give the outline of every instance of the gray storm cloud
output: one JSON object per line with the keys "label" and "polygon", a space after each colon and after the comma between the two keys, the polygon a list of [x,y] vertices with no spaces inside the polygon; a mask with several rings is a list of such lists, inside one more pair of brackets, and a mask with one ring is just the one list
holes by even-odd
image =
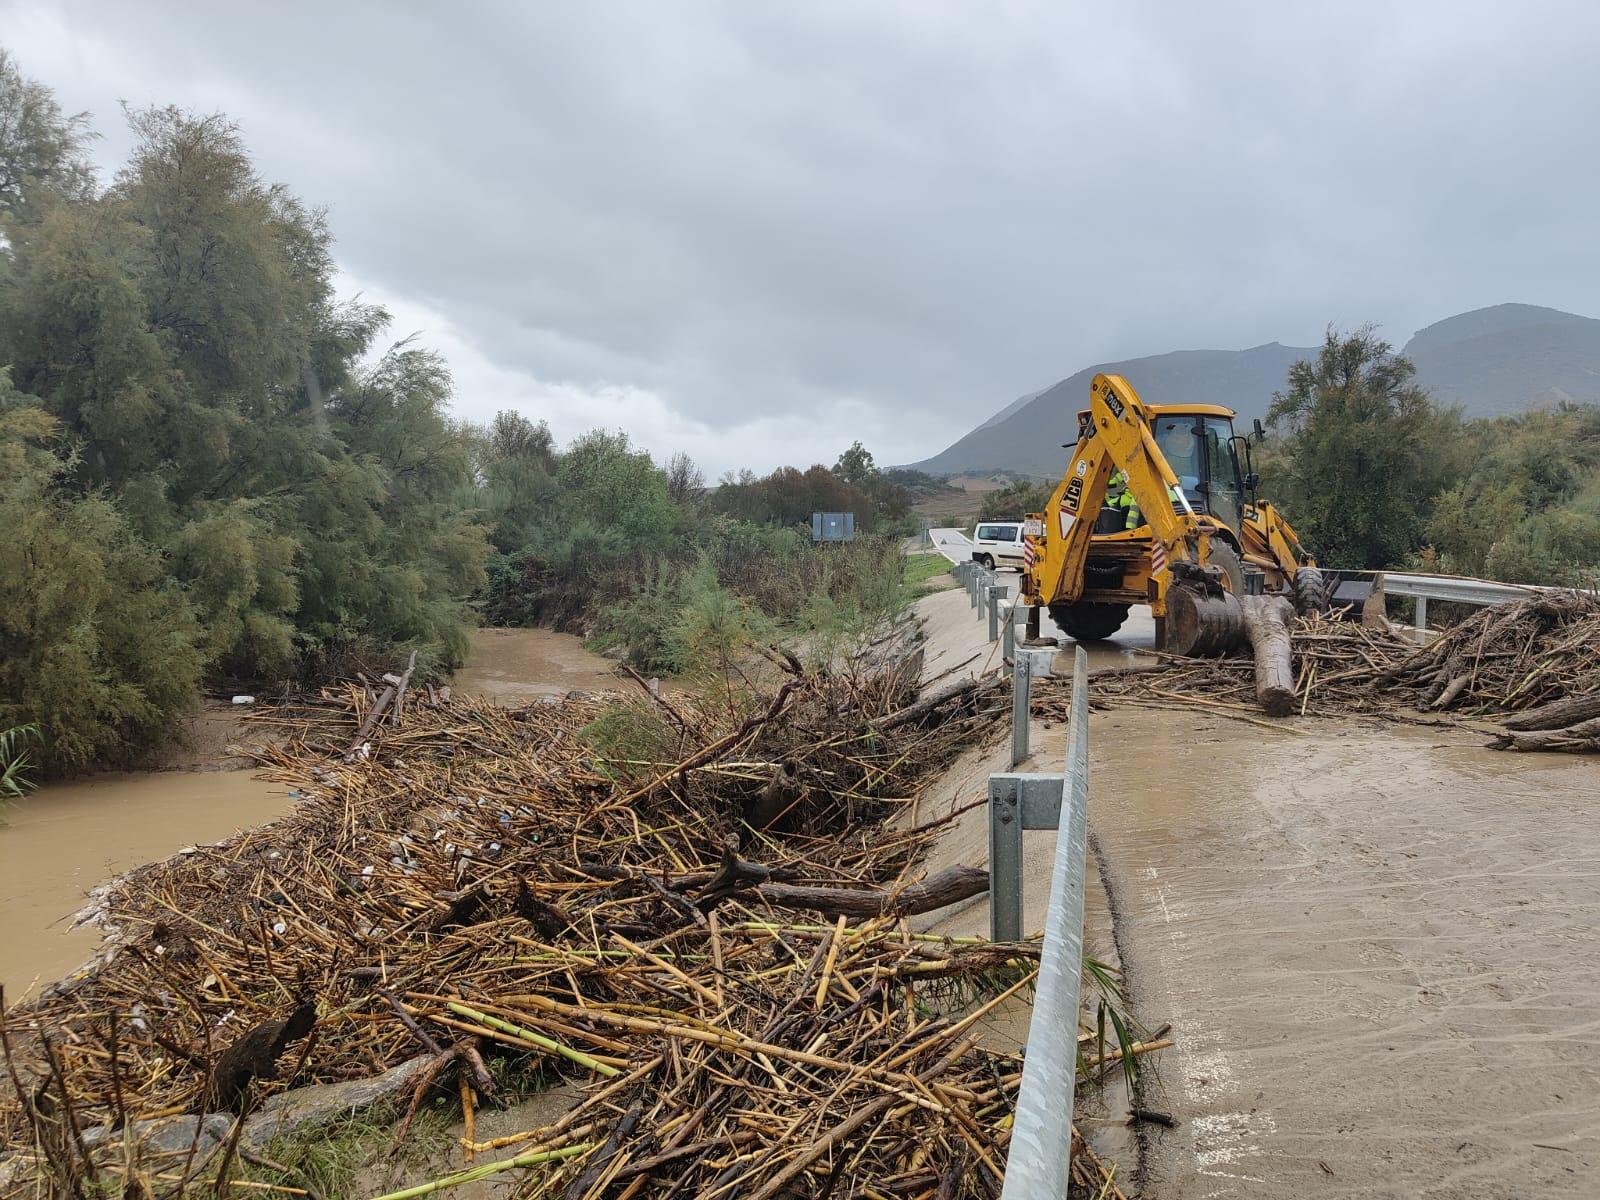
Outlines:
{"label": "gray storm cloud", "polygon": [[1515,299],[1593,313],[1598,242],[1588,230],[1596,170],[1587,132],[1600,95],[1600,7],[1588,4],[1345,6],[966,4],[218,5],[0,2],[0,39],[71,108],[94,112],[108,164],[127,149],[116,102],[224,110],[240,122],[265,174],[329,209],[348,277],[442,334],[458,363],[458,406],[475,417],[513,401],[535,416],[547,404],[559,432],[588,418],[633,427],[654,451],[689,442],[714,470],[831,456],[859,435],[887,462],[929,454],[1010,400],[1096,360],[1185,348],[1313,341],[1326,323],[1380,322],[1397,342],[1418,326],[1467,308]]}

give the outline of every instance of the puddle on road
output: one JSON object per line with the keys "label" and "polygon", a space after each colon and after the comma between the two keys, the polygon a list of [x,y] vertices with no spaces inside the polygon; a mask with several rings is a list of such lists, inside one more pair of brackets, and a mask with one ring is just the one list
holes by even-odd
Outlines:
{"label": "puddle on road", "polygon": [[558,696],[572,690],[593,691],[617,689],[627,682],[613,663],[588,651],[579,637],[543,629],[507,628],[480,628],[471,632],[472,647],[465,665],[452,677],[452,690],[507,705],[523,704],[543,696]]}
{"label": "puddle on road", "polygon": [[21,999],[28,988],[57,979],[85,961],[100,941],[96,929],[69,930],[70,918],[96,884],[139,865],[162,859],[191,844],[214,842],[280,815],[292,804],[283,786],[256,780],[246,771],[171,772],[98,776],[78,781],[47,785],[21,799],[9,802],[0,816],[0,977],[9,1004]]}
{"label": "puddle on road", "polygon": [[1177,1045],[1156,1063],[1160,1083],[1145,1103],[1179,1117],[1177,1129],[1148,1131],[1141,1193],[1164,1198],[1395,1195],[1588,1195],[1600,1160],[1600,831],[1592,807],[1600,768],[1565,756],[1500,755],[1461,735],[1358,722],[1294,722],[1310,736],[1275,734],[1200,714],[1122,708],[1091,719],[1091,823],[1118,912],[1119,938],[1140,1014],[1147,1021],[1172,1020]]}

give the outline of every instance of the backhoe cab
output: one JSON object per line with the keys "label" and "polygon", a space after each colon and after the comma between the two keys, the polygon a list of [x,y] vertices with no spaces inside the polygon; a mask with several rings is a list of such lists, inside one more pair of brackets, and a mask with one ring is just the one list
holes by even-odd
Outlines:
{"label": "backhoe cab", "polygon": [[1291,594],[1301,610],[1327,607],[1321,577],[1289,526],[1269,503],[1254,496],[1258,481],[1250,463],[1250,439],[1233,432],[1233,411],[1216,405],[1146,405],[1122,376],[1101,374],[1092,382],[1090,408],[1079,413],[1079,436],[1067,468],[1044,513],[1029,514],[1025,532],[1031,543],[1022,591],[1025,604],[1048,606],[1052,619],[1077,641],[1108,638],[1122,625],[1132,604],[1149,602],[1156,620],[1158,644],[1184,654],[1217,650],[1223,627],[1237,621],[1227,598],[1254,592]]}

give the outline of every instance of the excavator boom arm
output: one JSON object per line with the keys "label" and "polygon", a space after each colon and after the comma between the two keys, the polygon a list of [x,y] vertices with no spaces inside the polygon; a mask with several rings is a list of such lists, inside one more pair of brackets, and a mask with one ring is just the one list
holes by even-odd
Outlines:
{"label": "excavator boom arm", "polygon": [[[1172,470],[1153,438],[1151,414],[1130,384],[1122,376],[1102,374],[1092,380],[1089,422],[1081,435],[1063,479],[1053,494],[1043,518],[1044,553],[1030,577],[1034,587],[1029,603],[1053,602],[1077,600],[1084,588],[1085,568],[1090,542],[1112,472],[1119,467],[1155,539],[1167,549],[1169,558],[1199,531],[1199,524]],[[1176,510],[1170,496],[1178,496],[1182,511]]]}

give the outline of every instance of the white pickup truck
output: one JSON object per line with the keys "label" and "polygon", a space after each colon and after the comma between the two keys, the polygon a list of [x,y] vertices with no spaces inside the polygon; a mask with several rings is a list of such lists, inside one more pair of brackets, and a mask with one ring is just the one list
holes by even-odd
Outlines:
{"label": "white pickup truck", "polygon": [[1003,566],[1024,569],[1023,522],[981,522],[974,528],[972,559],[991,570]]}

